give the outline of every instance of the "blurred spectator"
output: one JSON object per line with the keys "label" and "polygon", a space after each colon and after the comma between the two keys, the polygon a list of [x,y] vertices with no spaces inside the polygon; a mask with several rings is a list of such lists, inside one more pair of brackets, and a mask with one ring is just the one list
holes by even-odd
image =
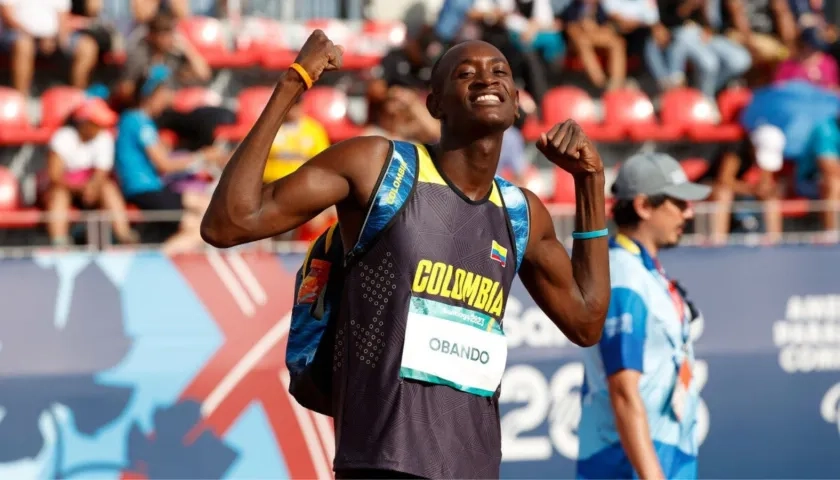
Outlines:
{"label": "blurred spectator", "polygon": [[823,12],[824,4],[823,0],[789,0],[789,7],[794,18],[797,24],[800,28],[805,28],[811,26],[822,26],[825,24],[824,11]]}
{"label": "blurred spectator", "polygon": [[837,89],[840,79],[837,60],[824,52],[827,46],[821,35],[820,28],[813,26],[804,29],[801,33],[798,41],[794,56],[782,62],[777,68],[774,81],[779,82],[793,80],[803,80],[828,89]]}
{"label": "blurred spectator", "polygon": [[[712,241],[717,244],[725,243],[730,227],[733,201],[739,200],[757,200],[764,203],[763,215],[768,242],[772,243],[779,240],[782,230],[782,217],[779,201],[780,197],[774,174],[782,168],[785,143],[784,133],[778,128],[770,125],[763,125],[755,130],[746,138],[734,145],[728,144],[722,145],[712,158],[709,169],[699,182],[712,185],[713,189],[710,199],[716,202],[716,209],[711,218],[711,229]],[[748,174],[754,167],[758,167],[758,180],[749,178]]]}
{"label": "blurred spectator", "polygon": [[[117,101],[123,104],[130,104],[139,78],[147,73],[153,65],[165,65],[174,75],[172,86],[176,88],[189,84],[203,84],[211,78],[212,71],[203,57],[187,40],[176,31],[176,18],[169,13],[163,12],[155,16],[149,25],[149,32],[147,36],[128,51],[126,64],[115,90]],[[215,140],[215,130],[219,125],[235,123],[235,114],[230,110],[217,106],[202,106],[190,112],[178,112],[168,107],[156,120],[158,128],[171,130],[177,134],[182,147],[188,150],[197,150],[213,144]]]}
{"label": "blurred spectator", "polygon": [[401,86],[419,89],[426,89],[431,76],[431,69],[436,59],[443,51],[443,47],[435,38],[433,30],[429,27],[423,27],[418,33],[407,38],[403,45],[388,52],[381,60],[381,68],[378,77],[384,80],[388,86]]}
{"label": "blurred spectator", "polygon": [[64,246],[69,244],[69,213],[71,205],[81,209],[88,209],[101,206],[112,215],[114,232],[117,241],[124,244],[135,243],[138,239],[137,234],[131,230],[127,217],[125,203],[121,194],[110,176],[114,161],[114,138],[108,130],[116,121],[116,116],[102,99],[94,98],[84,101],[74,112],[71,123],[58,129],[50,139],[47,166],[47,179],[46,204],[49,215],[48,232],[53,245]]}
{"label": "blurred spectator", "polygon": [[365,135],[380,135],[391,139],[427,143],[435,142],[439,138],[440,130],[439,122],[431,116],[424,102],[414,91],[399,87],[392,87],[388,88],[381,82],[372,82],[368,87],[367,95],[368,103],[368,125],[365,131]]}
{"label": "blurred spectator", "polygon": [[798,195],[811,199],[819,199],[829,202],[823,213],[823,222],[826,232],[836,235],[838,231],[837,213],[840,208],[840,129],[838,125],[838,119],[832,118],[819,123],[812,132],[803,155],[797,159],[795,188]]}
{"label": "blurred spectator", "polygon": [[[601,0],[604,6],[604,10],[616,31],[625,39],[627,55],[632,56],[642,55],[648,67],[653,66],[652,73],[662,67],[665,62],[663,48],[652,37],[652,29],[660,24],[660,18],[658,4],[653,0]],[[659,42],[663,44],[663,28],[656,27]]]}
{"label": "blurred spectator", "polygon": [[136,44],[129,46],[127,53],[127,59],[115,92],[119,100],[128,101],[133,95],[138,79],[147,73],[150,67],[157,64],[165,65],[174,73],[179,83],[184,84],[195,82],[202,83],[209,81],[212,73],[210,68],[206,61],[194,47],[182,36],[176,30],[177,19],[173,15],[166,13],[160,13],[153,18],[148,26],[148,34]]}
{"label": "blurred spectator", "polygon": [[727,30],[729,37],[750,49],[755,64],[767,64],[774,65],[783,60],[789,55],[789,49],[793,47],[796,39],[797,32],[796,23],[787,0],[722,0],[725,2],[721,17],[723,28]]}
{"label": "blurred spectator", "polygon": [[[627,71],[627,53],[625,40],[616,30],[611,23],[603,6],[598,0],[573,0],[561,14],[570,43],[575,49],[591,82],[598,88],[604,88],[613,89],[622,87],[625,83]],[[601,65],[597,54],[598,50],[607,50],[609,77],[605,73]]]}
{"label": "blurred spectator", "polygon": [[189,0],[131,0],[131,9],[134,20],[138,25],[144,25],[152,21],[155,17],[161,13],[165,13],[170,15],[177,19],[185,18],[190,15]]}
{"label": "blurred spectator", "polygon": [[750,52],[735,42],[722,35],[714,34],[709,21],[706,0],[659,0],[663,7],[663,22],[672,29],[673,43],[669,52],[669,63],[674,72],[684,72],[689,61],[695,68],[697,86],[706,95],[713,98],[716,92],[725,86],[726,82],[747,72],[751,65]]}
{"label": "blurred spectator", "polygon": [[71,29],[69,21],[70,0],[0,0],[0,15],[3,25],[0,41],[5,49],[11,52],[12,81],[14,88],[25,95],[29,94],[34,71],[36,57],[51,57],[63,50],[66,54],[72,54]]}
{"label": "blurred spectator", "polygon": [[565,43],[559,27],[559,23],[555,18],[550,0],[528,0],[524,1],[510,0],[476,0],[473,9],[480,12],[494,12],[500,16],[504,26],[518,50],[525,52],[536,51],[546,63],[557,67],[561,66],[566,48]]}
{"label": "blurred spectator", "polygon": [[434,27],[434,31],[438,39],[446,45],[451,45],[455,43],[457,38],[465,25],[469,13],[475,0],[445,0],[438,13],[438,17]]}
{"label": "blurred spectator", "polygon": [[75,43],[73,50],[74,60],[70,76],[70,82],[72,86],[82,89],[87,88],[93,71],[99,61],[114,49],[114,38],[117,34],[117,30],[113,24],[101,16],[103,7],[103,0],[72,0],[71,9],[74,24],[78,30],[71,36],[71,43]]}
{"label": "blurred spectator", "polygon": [[124,112],[119,121],[116,145],[116,173],[127,201],[146,211],[184,211],[179,223],[168,221],[159,233],[168,238],[163,245],[163,251],[170,252],[189,250],[202,244],[199,232],[200,220],[209,201],[209,195],[194,191],[178,192],[166,185],[163,179],[164,175],[194,170],[209,160],[203,152],[185,156],[173,156],[160,140],[153,118],[161,114],[171,103],[172,90],[169,84],[170,72],[166,66],[158,65],[150,69],[148,76],[141,78],[136,92],[138,108]]}
{"label": "blurred spectator", "polygon": [[316,119],[304,114],[300,101],[288,111],[284,122],[278,131],[272,145],[263,178],[264,183],[269,183],[279,179],[293,172],[305,162],[327,148],[330,144],[326,130]]}

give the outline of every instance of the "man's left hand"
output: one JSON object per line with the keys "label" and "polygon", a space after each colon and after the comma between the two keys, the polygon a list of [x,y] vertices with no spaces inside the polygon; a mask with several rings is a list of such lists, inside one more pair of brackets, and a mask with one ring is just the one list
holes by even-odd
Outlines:
{"label": "man's left hand", "polygon": [[570,119],[556,125],[546,133],[542,133],[537,143],[538,149],[553,163],[574,176],[579,176],[603,173],[604,169],[602,161],[594,146],[577,123]]}

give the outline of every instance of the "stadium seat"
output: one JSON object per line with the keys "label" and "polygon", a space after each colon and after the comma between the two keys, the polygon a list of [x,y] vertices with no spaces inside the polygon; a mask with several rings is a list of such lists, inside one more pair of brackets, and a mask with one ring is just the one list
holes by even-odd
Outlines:
{"label": "stadium seat", "polygon": [[347,116],[348,101],[345,93],[335,88],[316,86],[304,94],[302,101],[302,106],[306,114],[317,120],[324,126],[331,141],[340,141],[360,134],[362,128],[352,123]]}
{"label": "stadium seat", "polygon": [[574,176],[559,168],[554,168],[554,187],[551,201],[555,204],[562,205],[575,205],[576,201],[575,192],[575,187]]}
{"label": "stadium seat", "polygon": [[704,173],[708,170],[709,166],[708,162],[702,158],[689,158],[679,161],[689,181],[696,181],[702,177]]}
{"label": "stadium seat", "polygon": [[300,31],[298,36],[303,36],[303,25],[288,25],[271,19],[256,17],[248,17],[243,20],[242,26],[236,34],[234,39],[236,56],[249,59],[248,63],[259,64],[266,69],[277,70],[286,69],[295,59],[297,52],[290,44],[290,37],[296,30]]}
{"label": "stadium seat", "polygon": [[219,106],[222,102],[221,96],[217,93],[211,90],[201,87],[187,87],[176,92],[173,102],[173,109],[179,112],[186,113],[190,112],[202,106]]}
{"label": "stadium seat", "polygon": [[229,49],[224,26],[218,18],[197,16],[184,19],[179,23],[179,29],[187,39],[202,55],[213,68],[243,67],[247,66],[254,60],[246,56],[239,56]]}
{"label": "stadium seat", "polygon": [[570,118],[579,123],[590,138],[600,141],[617,141],[621,139],[623,132],[621,126],[601,123],[598,114],[597,108],[594,102],[585,91],[575,87],[555,87],[548,91],[542,99],[542,113],[545,124],[543,128],[547,129]]}
{"label": "stadium seat", "polygon": [[41,108],[41,118],[40,122],[41,128],[50,129],[54,129],[60,127],[85,97],[85,93],[80,89],[67,86],[59,86],[50,88],[44,92],[40,98]]}
{"label": "stadium seat", "polygon": [[676,140],[679,136],[679,128],[671,126],[662,126],[657,123],[653,105],[649,98],[640,90],[627,88],[609,91],[603,95],[604,111],[604,120],[607,125],[614,125],[618,127],[634,141],[658,140],[663,141]]}
{"label": "stadium seat", "polygon": [[6,87],[0,87],[0,145],[20,145],[30,143],[45,143],[49,137],[51,131],[33,128],[29,121],[27,110],[27,103],[24,97],[16,90]]}
{"label": "stadium seat", "polygon": [[229,140],[240,140],[245,137],[265,107],[273,91],[272,87],[251,87],[244,90],[240,93],[238,98],[239,104],[237,111],[237,120],[235,125],[226,125],[219,127],[216,131],[217,135],[221,138]]}
{"label": "stadium seat", "polygon": [[687,88],[675,88],[664,93],[661,98],[661,118],[664,126],[677,129],[679,136],[687,136],[693,140],[701,142],[711,142],[734,141],[740,138],[742,132],[737,126],[727,125],[719,125],[719,114],[717,110],[717,105],[708,99],[698,90]]}
{"label": "stadium seat", "polygon": [[402,45],[406,38],[407,30],[404,22],[397,20],[370,20],[363,23],[362,38],[372,40],[388,47],[397,47]]}
{"label": "stadium seat", "polygon": [[0,228],[28,228],[37,224],[40,210],[32,208],[22,208],[20,204],[20,197],[18,180],[12,172],[6,167],[0,166]]}
{"label": "stadium seat", "polygon": [[720,112],[722,124],[738,124],[741,111],[751,102],[753,93],[749,88],[741,87],[736,87],[725,90],[718,95],[718,107]]}

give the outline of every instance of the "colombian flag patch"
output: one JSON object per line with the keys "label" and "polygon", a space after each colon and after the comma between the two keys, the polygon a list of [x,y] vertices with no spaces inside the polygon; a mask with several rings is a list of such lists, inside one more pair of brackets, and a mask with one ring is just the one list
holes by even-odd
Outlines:
{"label": "colombian flag patch", "polygon": [[500,263],[502,267],[506,267],[507,249],[499,244],[493,239],[491,247],[491,253],[490,257],[491,259]]}

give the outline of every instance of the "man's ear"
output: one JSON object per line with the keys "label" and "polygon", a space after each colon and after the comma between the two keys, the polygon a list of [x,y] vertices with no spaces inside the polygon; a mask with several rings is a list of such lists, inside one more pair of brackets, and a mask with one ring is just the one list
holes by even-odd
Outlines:
{"label": "man's ear", "polygon": [[652,213],[652,209],[649,202],[648,203],[648,198],[644,195],[637,195],[633,200],[633,205],[635,210],[637,214],[642,220],[646,220],[650,218]]}
{"label": "man's ear", "polygon": [[516,88],[514,97],[515,113],[515,117],[518,121],[521,115],[520,102],[519,93],[519,89],[517,89]]}
{"label": "man's ear", "polygon": [[441,120],[442,116],[442,112],[440,110],[440,103],[438,94],[433,90],[426,98],[426,105],[427,109],[432,117],[437,120]]}

